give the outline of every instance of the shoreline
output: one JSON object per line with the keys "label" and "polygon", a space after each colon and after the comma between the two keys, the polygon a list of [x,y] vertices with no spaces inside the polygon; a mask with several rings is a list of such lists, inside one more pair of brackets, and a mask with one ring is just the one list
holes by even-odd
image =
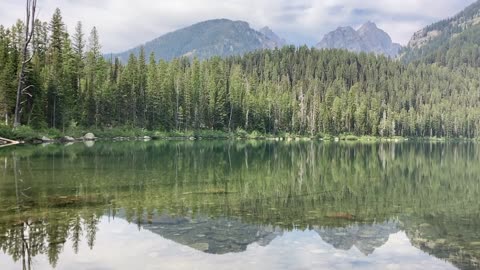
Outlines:
{"label": "shoreline", "polygon": [[249,141],[290,142],[318,142],[351,143],[388,143],[417,142],[478,142],[480,140],[475,138],[446,138],[424,137],[415,137],[411,138],[401,137],[385,137],[363,136],[348,136],[328,137],[324,138],[320,137],[300,136],[275,136],[271,135],[257,136],[238,136],[233,133],[231,134],[226,133],[225,136],[141,136],[125,137],[121,136],[113,137],[99,137],[89,138],[79,137],[75,138],[66,136],[60,138],[50,139],[45,137],[16,141],[0,137],[0,141],[5,141],[8,143],[0,144],[0,147],[4,147],[16,145],[30,145],[53,144],[66,144],[86,142],[107,142],[160,141],[210,141],[214,140],[233,141]]}
{"label": "shoreline", "polygon": [[340,142],[363,143],[391,142],[396,143],[409,141],[424,142],[475,142],[480,141],[480,138],[466,138],[460,137],[456,138],[442,137],[404,137],[400,136],[386,137],[363,135],[365,136],[359,136],[351,134],[331,135],[327,134],[318,134],[314,136],[288,133],[270,134],[266,134],[256,131],[249,132],[242,130],[238,130],[233,132],[214,130],[180,131],[163,132],[161,131],[149,131],[142,129],[116,128],[106,129],[86,129],[80,128],[69,130],[63,132],[56,129],[34,130],[27,126],[23,126],[14,131],[10,128],[5,126],[0,126],[0,146],[4,147],[17,144],[26,144],[33,145],[47,143],[72,143],[90,141],[110,141],[114,142],[123,141],[148,141],[152,140],[167,141],[190,141],[213,140],[224,140],[237,141],[244,140],[296,142],[307,141]]}

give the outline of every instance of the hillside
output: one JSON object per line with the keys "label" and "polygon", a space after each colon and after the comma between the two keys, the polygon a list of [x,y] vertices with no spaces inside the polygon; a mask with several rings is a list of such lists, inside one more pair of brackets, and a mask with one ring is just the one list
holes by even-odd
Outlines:
{"label": "hillside", "polygon": [[[217,19],[201,22],[193,25],[164,35],[144,44],[145,53],[148,55],[153,52],[157,59],[161,59],[169,61],[175,58],[184,56],[191,57],[196,57],[200,59],[207,59],[213,56],[219,56],[223,57],[243,54],[254,50],[281,47],[285,43],[280,43],[281,39],[268,28],[262,28],[262,33],[251,28],[247,22],[239,21],[233,21],[225,19]],[[118,57],[125,63],[131,53],[138,55],[141,45],[134,48],[114,56]]]}
{"label": "hillside", "polygon": [[461,65],[480,67],[480,1],[477,1],[453,17],[448,19],[443,20],[428,26],[414,34],[402,55],[403,61],[407,63],[415,61],[420,61],[429,64],[435,63],[440,65],[452,67],[457,67]]}

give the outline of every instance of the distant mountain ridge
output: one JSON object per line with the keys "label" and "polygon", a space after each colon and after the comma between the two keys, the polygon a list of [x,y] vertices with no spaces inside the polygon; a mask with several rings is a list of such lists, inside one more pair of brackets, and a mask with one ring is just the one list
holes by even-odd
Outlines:
{"label": "distant mountain ridge", "polygon": [[446,19],[430,25],[416,32],[410,40],[406,49],[402,56],[403,62],[421,61],[429,64],[436,63],[442,65],[447,65],[452,67],[464,64],[480,68],[480,1],[477,1],[466,8],[453,17]]}
{"label": "distant mountain ridge", "polygon": [[393,43],[391,37],[384,31],[378,28],[376,24],[369,21],[361,26],[357,31],[351,27],[340,27],[324,36],[322,40],[316,45],[317,48],[322,49],[344,49],[355,52],[363,52],[380,54],[392,57],[396,57],[401,49],[403,47],[399,44]]}
{"label": "distant mountain ridge", "polygon": [[[175,58],[184,56],[189,57],[196,57],[200,59],[206,59],[215,56],[227,57],[228,56],[239,55],[259,49],[271,49],[284,46],[286,42],[275,34],[270,28],[265,27],[258,31],[252,29],[248,23],[243,21],[234,21],[226,19],[216,19],[202,22],[168,33],[148,42],[143,45],[146,56],[153,52],[157,59],[171,60]],[[142,45],[121,53],[112,55],[118,57],[123,61],[127,61],[131,53],[138,55]]]}
{"label": "distant mountain ridge", "polygon": [[281,38],[275,33],[267,26],[265,26],[259,30],[259,32],[266,36],[269,40],[273,41],[278,47],[282,47],[287,45],[287,41],[285,39]]}

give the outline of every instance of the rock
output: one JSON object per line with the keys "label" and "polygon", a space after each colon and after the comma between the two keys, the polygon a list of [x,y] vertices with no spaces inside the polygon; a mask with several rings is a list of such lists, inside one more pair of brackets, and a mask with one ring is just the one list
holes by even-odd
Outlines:
{"label": "rock", "polygon": [[148,136],[144,136],[143,139],[144,141],[148,141],[152,140],[152,138]]}
{"label": "rock", "polygon": [[44,135],[41,139],[42,142],[52,142],[53,140],[45,136]]}
{"label": "rock", "polygon": [[431,241],[427,241],[429,242],[425,243],[425,246],[430,249],[432,250],[435,249],[436,245],[436,243]]}
{"label": "rock", "polygon": [[435,38],[442,34],[442,32],[438,30],[427,31],[426,29],[422,29],[422,30],[415,32],[411,40],[409,41],[408,46],[410,48],[420,48],[422,47],[430,41]]}
{"label": "rock", "polygon": [[[44,144],[45,142],[41,139],[35,138],[37,139],[33,139],[29,141],[29,143],[34,144]],[[5,144],[5,142],[1,141],[0,140],[0,145],[3,144]]]}
{"label": "rock", "polygon": [[72,137],[68,136],[65,136],[61,138],[60,141],[65,143],[66,142],[73,142],[76,140]]}
{"label": "rock", "polygon": [[435,244],[441,245],[445,245],[447,242],[447,240],[445,239],[437,239],[435,242]]}
{"label": "rock", "polygon": [[195,249],[200,251],[205,252],[209,250],[209,244],[207,243],[193,243],[195,244],[191,244],[191,247]]}
{"label": "rock", "polygon": [[353,220],[355,219],[355,216],[349,213],[337,212],[339,213],[329,213],[325,216],[328,218],[338,219]]}
{"label": "rock", "polygon": [[189,137],[189,140],[194,141],[195,139],[195,137]]}
{"label": "rock", "polygon": [[88,141],[92,141],[96,139],[95,135],[92,133],[88,133],[84,135],[83,138],[84,140]]}

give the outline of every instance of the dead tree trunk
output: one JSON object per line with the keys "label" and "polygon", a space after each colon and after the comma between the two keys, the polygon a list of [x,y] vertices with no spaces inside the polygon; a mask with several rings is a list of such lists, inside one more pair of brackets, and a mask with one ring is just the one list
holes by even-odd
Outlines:
{"label": "dead tree trunk", "polygon": [[22,53],[22,58],[21,69],[19,75],[17,92],[16,97],[16,101],[14,121],[14,128],[20,127],[21,102],[21,96],[30,86],[24,87],[25,79],[25,73],[26,65],[32,60],[33,54],[28,58],[28,48],[33,36],[34,32],[34,25],[35,21],[36,9],[37,0],[27,0],[26,3],[25,33],[25,35]]}

